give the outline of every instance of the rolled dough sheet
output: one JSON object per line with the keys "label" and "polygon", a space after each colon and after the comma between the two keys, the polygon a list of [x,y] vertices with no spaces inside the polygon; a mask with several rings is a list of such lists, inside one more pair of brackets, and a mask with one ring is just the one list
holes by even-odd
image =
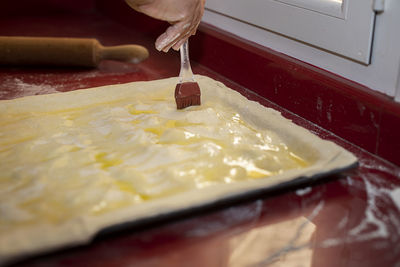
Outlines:
{"label": "rolled dough sheet", "polygon": [[218,82],[203,76],[196,76],[202,91],[202,105],[181,110],[176,110],[173,94],[177,79],[173,78],[147,82],[137,82],[47,95],[33,96],[1,102],[0,109],[0,247],[0,263],[23,256],[87,242],[100,230],[110,226],[212,203],[219,200],[286,182],[302,176],[307,177],[344,168],[355,163],[356,159],[353,155],[335,144],[321,139],[281,116],[279,112],[262,106],[249,100]]}

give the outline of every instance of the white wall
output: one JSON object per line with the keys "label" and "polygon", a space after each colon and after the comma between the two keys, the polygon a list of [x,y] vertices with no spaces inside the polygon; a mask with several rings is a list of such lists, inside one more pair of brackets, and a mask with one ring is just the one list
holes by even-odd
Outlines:
{"label": "white wall", "polygon": [[[376,15],[376,20],[371,61],[371,65],[364,65],[331,53],[319,49],[272,32],[220,14],[209,10],[205,11],[203,21],[239,36],[293,57],[324,69],[364,85],[374,90],[384,93],[400,102],[400,0],[385,0],[385,8],[383,12]],[[268,16],[268,10],[265,10],[265,16]],[[282,19],[284,24],[284,15]]]}

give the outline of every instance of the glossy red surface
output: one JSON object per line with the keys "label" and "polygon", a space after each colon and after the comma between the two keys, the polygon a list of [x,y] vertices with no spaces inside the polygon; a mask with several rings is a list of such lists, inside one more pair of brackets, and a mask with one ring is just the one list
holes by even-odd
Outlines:
{"label": "glossy red surface", "polygon": [[391,103],[384,106],[380,121],[380,125],[379,140],[377,148],[377,154],[384,158],[388,159],[393,162],[397,163],[399,166],[400,156],[399,158],[400,146],[399,138],[400,136],[400,118],[400,105]]}
{"label": "glossy red surface", "polygon": [[[236,42],[207,28],[198,37],[202,44],[192,43],[192,50],[200,62],[207,62],[205,58],[211,57],[216,63],[213,68],[207,65],[192,63],[193,71],[217,79],[251,99],[278,110],[287,118],[308,129],[320,137],[334,142],[354,153],[359,159],[361,165],[357,169],[324,178],[322,182],[305,185],[301,188],[293,188],[242,201],[191,213],[148,225],[101,237],[86,246],[74,248],[26,260],[16,265],[23,266],[246,266],[250,265],[271,266],[400,266],[400,168],[336,135],[304,118],[321,122],[320,126],[330,125],[327,111],[331,106],[331,120],[342,124],[345,132],[355,128],[360,133],[368,129],[372,114],[381,118],[379,123],[393,125],[393,118],[382,116],[381,95],[375,100],[362,91],[357,95],[346,95],[354,89],[344,80],[342,91],[335,87],[336,81],[330,76],[322,77],[323,71],[299,66],[284,56],[268,50],[264,51],[265,55],[250,52],[250,45],[240,48]],[[179,53],[162,54],[153,50],[153,38],[99,15],[85,16],[59,14],[36,17],[0,18],[0,34],[17,35],[38,35],[96,37],[104,44],[141,43],[150,49],[151,55],[149,59],[137,65],[110,61],[103,62],[98,69],[46,69],[2,68],[0,72],[0,99],[8,99],[33,94],[53,93],[95,86],[141,80],[150,80],[179,75]],[[293,111],[307,109],[310,114],[299,116],[259,95],[267,96],[278,103],[288,98],[283,92],[295,93],[298,97],[290,96],[292,102],[298,101]],[[267,57],[270,67],[264,71],[276,71],[276,75],[266,76],[263,71],[253,73],[251,68],[245,68],[249,55],[254,64],[262,68]],[[396,138],[390,130],[386,132],[381,129],[370,137],[363,137],[358,143],[367,145],[377,137]],[[364,110],[364,121],[353,124],[346,123],[351,111]],[[329,90],[340,91],[347,100],[336,107],[335,94]],[[302,76],[309,89],[298,93],[293,90],[304,88],[300,85]],[[359,107],[354,99],[361,99],[369,103],[365,108]],[[322,100],[319,113],[314,108],[319,96]],[[239,84],[252,81],[251,91]],[[212,48],[225,49],[227,54],[222,55]],[[242,64],[230,59],[227,55],[243,60]],[[393,109],[389,107],[394,117],[398,115],[395,104]],[[277,93],[268,83],[276,81]],[[325,86],[326,90],[318,91],[319,86]],[[384,151],[391,148],[378,146]],[[195,52],[202,47],[209,49]]]}

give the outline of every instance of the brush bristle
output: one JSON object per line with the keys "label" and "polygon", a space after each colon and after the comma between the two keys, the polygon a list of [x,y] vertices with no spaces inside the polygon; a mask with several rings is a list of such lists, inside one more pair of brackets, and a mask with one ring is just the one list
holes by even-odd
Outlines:
{"label": "brush bristle", "polygon": [[199,105],[201,104],[201,94],[199,86],[196,82],[187,82],[183,83],[180,83],[176,85],[175,92],[175,97],[177,108],[178,109],[183,109],[190,106]]}

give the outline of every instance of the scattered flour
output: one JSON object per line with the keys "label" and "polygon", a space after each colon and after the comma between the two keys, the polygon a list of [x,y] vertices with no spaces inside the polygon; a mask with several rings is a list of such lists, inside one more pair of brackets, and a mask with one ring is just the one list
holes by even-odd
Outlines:
{"label": "scattered flour", "polygon": [[26,83],[22,80],[17,78],[13,78],[15,79],[10,79],[5,81],[6,83],[10,83],[10,89],[17,93],[15,93],[15,97],[44,94],[53,93],[57,92],[56,88],[47,84],[34,84]]}
{"label": "scattered flour", "polygon": [[391,196],[394,203],[395,203],[399,210],[400,212],[400,187],[398,188],[397,188],[392,191],[391,192]]}
{"label": "scattered flour", "polygon": [[302,196],[307,194],[312,191],[312,188],[311,187],[308,187],[304,188],[296,190],[296,194],[299,196]]}

